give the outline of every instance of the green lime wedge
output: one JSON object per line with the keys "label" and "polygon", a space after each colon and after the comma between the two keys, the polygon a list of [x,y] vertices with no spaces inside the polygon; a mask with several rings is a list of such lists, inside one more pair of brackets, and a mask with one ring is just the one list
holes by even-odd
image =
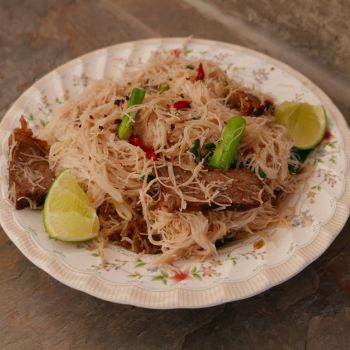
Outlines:
{"label": "green lime wedge", "polygon": [[99,227],[99,220],[95,210],[92,206],[86,194],[79,185],[75,177],[67,170],[59,175],[53,183],[48,193],[44,204],[43,215],[43,221],[45,229],[49,236],[62,241],[71,242],[85,241],[94,238],[98,235]]}
{"label": "green lime wedge", "polygon": [[289,136],[294,143],[295,147],[302,149],[309,149],[315,147],[323,138],[328,126],[327,117],[325,110],[321,105],[311,105],[306,103],[285,102],[275,108],[275,117],[276,123],[282,124],[287,128]]}

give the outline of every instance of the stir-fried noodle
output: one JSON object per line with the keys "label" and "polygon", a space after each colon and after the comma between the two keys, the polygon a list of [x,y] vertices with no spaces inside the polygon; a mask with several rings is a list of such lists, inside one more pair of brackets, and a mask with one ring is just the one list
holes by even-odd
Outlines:
{"label": "stir-fried noodle", "polygon": [[[240,114],[230,104],[229,98],[231,94],[244,88],[233,80],[213,62],[201,61],[205,74],[205,80],[197,80],[199,61],[190,61],[184,58],[169,55],[155,54],[139,71],[127,73],[123,81],[99,81],[92,84],[79,96],[65,103],[63,107],[36,136],[48,142],[51,147],[49,157],[50,167],[58,174],[64,169],[70,169],[87,193],[98,213],[101,225],[99,241],[104,244],[115,242],[134,251],[150,253],[161,252],[159,262],[167,262],[185,257],[197,257],[204,258],[216,252],[215,242],[226,236],[243,236],[255,233],[264,233],[269,227],[283,223],[288,213],[288,206],[285,200],[289,194],[297,193],[312,171],[307,164],[296,175],[288,170],[298,163],[291,155],[292,141],[288,139],[286,127],[276,124],[269,108],[260,116],[245,116],[246,127],[234,160],[235,168],[247,168],[258,176],[265,194],[265,200],[260,199],[260,205],[246,210],[228,210],[229,205],[215,202],[215,197],[223,183],[219,181],[204,183],[200,181],[201,175],[211,170],[205,164],[205,156],[198,162],[190,151],[197,138],[201,145],[217,143],[224,126],[233,115]],[[147,90],[143,103],[131,108],[139,111],[134,121],[133,134],[141,136],[143,144],[154,150],[157,160],[149,159],[143,149],[117,137],[118,127],[127,107],[127,99],[133,87],[142,87]],[[170,192],[175,194],[180,203],[178,207],[171,209],[166,204]],[[180,100],[190,101],[190,108],[180,109],[174,108],[174,103]],[[185,180],[176,175],[176,168],[191,173]],[[215,203],[205,208],[193,205],[197,203]],[[193,188],[193,197],[183,189]],[[254,95],[262,99],[267,98],[254,91]],[[199,191],[202,195],[196,196]]]}

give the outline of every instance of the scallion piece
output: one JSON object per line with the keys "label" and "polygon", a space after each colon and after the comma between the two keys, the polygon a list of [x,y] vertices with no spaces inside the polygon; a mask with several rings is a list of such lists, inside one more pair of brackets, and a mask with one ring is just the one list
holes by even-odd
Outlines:
{"label": "scallion piece", "polygon": [[150,174],[147,176],[147,183],[148,183],[155,179],[156,177],[154,175]]}
{"label": "scallion piece", "polygon": [[313,148],[304,150],[305,149],[300,149],[296,147],[293,147],[291,150],[291,155],[294,159],[299,161],[299,164],[297,165],[293,165],[289,164],[288,169],[289,169],[289,173],[293,174],[297,174],[300,170],[301,166],[306,160],[308,157],[314,150]]}
{"label": "scallion piece", "polygon": [[304,163],[308,157],[314,149],[313,148],[304,150],[305,149],[300,149],[296,147],[293,147],[291,150],[291,152],[295,159],[297,159],[300,163]]}
{"label": "scallion piece", "polygon": [[159,90],[161,93],[166,91],[170,89],[170,85],[167,83],[161,83],[159,86]]}
{"label": "scallion piece", "polygon": [[196,162],[199,163],[201,160],[200,143],[200,139],[196,139],[193,144],[190,150]]}
{"label": "scallion piece", "polygon": [[[126,113],[123,117],[120,125],[118,129],[118,137],[121,139],[125,139],[125,140],[129,138],[132,132],[132,128],[133,120],[136,117],[137,111],[133,111],[129,112],[126,112]],[[131,95],[128,101],[128,109],[133,106],[139,105],[143,102],[146,91],[144,89],[140,88],[133,88]]]}
{"label": "scallion piece", "polygon": [[215,144],[213,143],[207,143],[203,145],[204,149],[209,150],[211,150],[215,149]]}
{"label": "scallion piece", "polygon": [[244,118],[240,116],[233,116],[228,122],[224,128],[222,134],[220,141],[219,141],[213,154],[209,161],[209,166],[216,168],[225,169],[225,170],[229,169],[239,144],[245,128],[246,122]]}

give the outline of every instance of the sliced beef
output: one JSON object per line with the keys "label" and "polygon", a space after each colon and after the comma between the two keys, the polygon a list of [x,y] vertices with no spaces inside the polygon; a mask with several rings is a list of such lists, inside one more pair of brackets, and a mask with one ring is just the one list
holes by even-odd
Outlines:
{"label": "sliced beef", "polygon": [[9,187],[10,199],[18,210],[28,206],[35,207],[41,206],[44,202],[47,191],[54,177],[54,173],[50,170],[48,161],[49,147],[46,142],[33,137],[32,131],[28,126],[23,116],[20,121],[21,123],[21,128],[16,128],[11,135],[9,139],[9,145],[10,149],[9,158]]}
{"label": "sliced beef", "polygon": [[[195,187],[193,183],[189,186],[181,186],[180,189],[185,196],[189,196],[203,202],[198,202],[191,199],[186,199],[187,203],[187,209],[194,210],[209,208],[214,208],[220,205],[227,205],[227,209],[236,210],[244,210],[259,206],[269,198],[263,188],[263,182],[253,173],[246,169],[223,170],[215,169],[211,169],[206,172],[202,173],[198,179],[201,184],[205,186],[212,184],[212,193],[217,193],[210,203],[205,194],[198,184]],[[161,185],[161,191],[163,194],[163,204],[171,211],[181,208],[181,200],[178,194],[171,188]],[[174,173],[177,185],[183,184],[191,177],[192,173],[184,170],[178,167],[174,167]],[[171,185],[167,168],[162,168],[158,173],[162,178],[162,182],[166,185]]]}
{"label": "sliced beef", "polygon": [[233,107],[239,109],[241,115],[252,116],[259,116],[263,114],[273,105],[270,101],[266,100],[262,103],[259,98],[249,93],[240,90],[236,90],[238,91],[233,92],[228,99],[228,104]]}

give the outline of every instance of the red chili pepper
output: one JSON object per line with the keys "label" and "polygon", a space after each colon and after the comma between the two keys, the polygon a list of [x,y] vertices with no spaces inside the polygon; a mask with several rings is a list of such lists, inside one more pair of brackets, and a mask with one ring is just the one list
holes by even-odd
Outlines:
{"label": "red chili pepper", "polygon": [[331,132],[328,130],[327,130],[324,135],[324,139],[326,140],[330,140],[333,136]]}
{"label": "red chili pepper", "polygon": [[204,76],[205,76],[203,67],[202,63],[199,63],[199,65],[197,69],[197,76],[196,80],[204,80]]}
{"label": "red chili pepper", "polygon": [[156,160],[157,158],[157,156],[153,149],[144,145],[141,138],[137,135],[131,135],[129,139],[129,143],[135,146],[137,146],[141,148],[146,154],[147,158],[150,159]]}
{"label": "red chili pepper", "polygon": [[151,159],[156,160],[157,158],[157,156],[154,150],[153,149],[146,146],[140,146],[141,149],[145,152],[148,159]]}
{"label": "red chili pepper", "polygon": [[131,135],[129,138],[129,143],[133,144],[132,145],[141,147],[143,145],[142,142],[141,138],[139,136],[135,135]]}
{"label": "red chili pepper", "polygon": [[176,57],[179,57],[180,56],[182,51],[179,49],[173,49],[172,51],[171,49],[171,54]]}
{"label": "red chili pepper", "polygon": [[191,101],[185,100],[182,100],[175,102],[173,105],[174,108],[178,110],[181,109],[191,108]]}

